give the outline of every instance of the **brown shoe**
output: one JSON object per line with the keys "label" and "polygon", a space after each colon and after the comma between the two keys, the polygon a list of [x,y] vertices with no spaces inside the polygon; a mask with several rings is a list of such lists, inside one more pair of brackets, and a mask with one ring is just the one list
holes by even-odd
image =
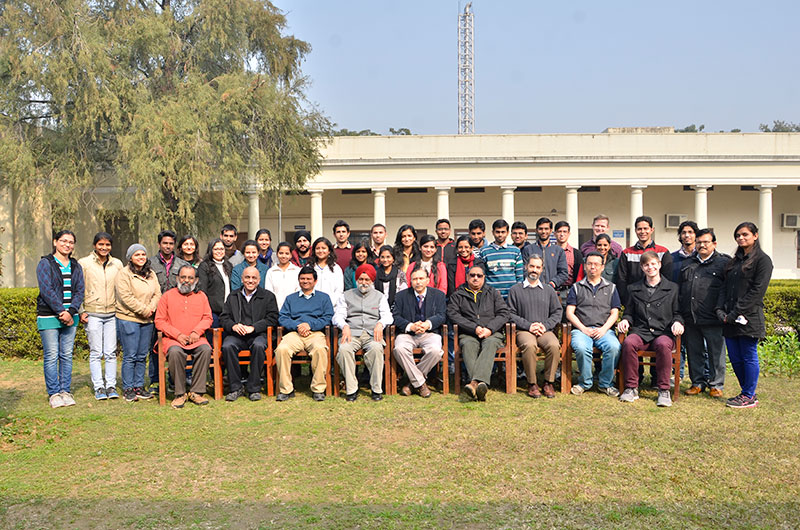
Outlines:
{"label": "brown shoe", "polygon": [[527,392],[527,395],[532,398],[537,399],[541,397],[542,395],[538,386],[536,383],[532,383],[534,384],[529,384]]}
{"label": "brown shoe", "polygon": [[463,387],[468,397],[472,400],[477,400],[477,390],[478,382],[474,380]]}
{"label": "brown shoe", "polygon": [[697,395],[702,393],[703,391],[701,387],[697,386],[692,386],[686,391],[686,395]]}
{"label": "brown shoe", "polygon": [[197,405],[207,405],[210,401],[202,395],[194,392],[189,392],[188,397],[189,401]]}
{"label": "brown shoe", "polygon": [[724,398],[722,390],[716,388],[712,388],[709,393],[710,397],[715,398]]}
{"label": "brown shoe", "polygon": [[427,385],[427,384],[423,383],[420,387],[414,389],[423,398],[428,398],[431,396],[431,392]]}
{"label": "brown shoe", "polygon": [[406,397],[411,396],[412,393],[410,385],[406,385],[402,386],[399,392],[399,394]]}
{"label": "brown shoe", "polygon": [[546,398],[554,398],[556,394],[552,383],[548,382],[544,382],[546,383],[543,386],[542,391]]}
{"label": "brown shoe", "polygon": [[177,396],[172,400],[171,405],[171,407],[175,409],[179,409],[184,407],[184,406],[187,399],[187,398],[186,394],[181,395]]}

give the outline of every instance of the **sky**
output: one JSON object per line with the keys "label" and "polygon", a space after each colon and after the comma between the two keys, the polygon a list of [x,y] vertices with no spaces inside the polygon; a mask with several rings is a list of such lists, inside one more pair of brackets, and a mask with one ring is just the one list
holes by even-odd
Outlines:
{"label": "sky", "polygon": [[[728,0],[615,1],[473,0],[475,55],[475,134],[592,133],[611,127],[705,125],[706,133],[737,128],[747,133],[776,120],[800,123],[800,1]],[[302,67],[312,83],[306,94],[340,128],[388,133],[388,128],[408,128],[415,134],[455,134],[458,128],[457,19],[465,0],[406,0],[400,3],[381,0],[272,0],[287,15],[288,32],[313,46]]]}

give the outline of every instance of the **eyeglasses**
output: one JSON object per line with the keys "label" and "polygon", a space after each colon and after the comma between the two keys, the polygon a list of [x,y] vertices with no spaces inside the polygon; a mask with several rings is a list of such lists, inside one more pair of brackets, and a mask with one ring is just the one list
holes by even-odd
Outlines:
{"label": "eyeglasses", "polygon": [[469,277],[474,278],[480,278],[484,277],[484,274],[475,273],[471,273],[470,272]]}
{"label": "eyeglasses", "polygon": [[63,244],[73,246],[75,245],[75,242],[71,240],[60,239],[56,242]]}
{"label": "eyeglasses", "polygon": [[696,241],[696,245],[701,246],[710,245],[714,243],[713,241]]}

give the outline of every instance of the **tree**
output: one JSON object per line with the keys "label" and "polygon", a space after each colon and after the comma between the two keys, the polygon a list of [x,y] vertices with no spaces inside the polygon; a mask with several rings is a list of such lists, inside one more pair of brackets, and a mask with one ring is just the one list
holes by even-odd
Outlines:
{"label": "tree", "polygon": [[704,130],[705,126],[701,124],[698,129],[698,127],[694,124],[692,124],[688,126],[681,129],[675,129],[676,134],[677,133],[694,133],[701,132]]}
{"label": "tree", "polygon": [[407,128],[400,128],[396,129],[392,128],[389,128],[389,132],[393,135],[412,135],[412,132]]}
{"label": "tree", "polygon": [[213,214],[223,216],[242,201],[242,190],[298,189],[319,170],[319,136],[329,135],[329,122],[304,96],[305,80],[299,67],[310,45],[284,33],[286,22],[284,15],[267,0],[67,0],[6,0],[0,7],[0,75],[4,89],[0,95],[0,185],[17,190],[23,207],[33,211],[52,207],[55,218],[69,220],[95,197],[91,190],[116,182],[125,192],[115,202],[115,208],[128,209],[130,215],[175,228],[194,227],[198,216]]}
{"label": "tree", "polygon": [[772,129],[766,124],[760,124],[759,129],[762,132],[800,132],[800,123],[787,122],[780,120],[775,120],[774,119]]}
{"label": "tree", "polygon": [[380,134],[374,132],[369,129],[366,129],[358,131],[350,130],[346,128],[335,130],[332,132],[332,136],[380,136]]}

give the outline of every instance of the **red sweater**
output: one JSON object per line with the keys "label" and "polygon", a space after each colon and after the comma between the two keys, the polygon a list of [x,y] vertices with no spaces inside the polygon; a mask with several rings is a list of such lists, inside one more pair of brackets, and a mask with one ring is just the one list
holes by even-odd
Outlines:
{"label": "red sweater", "polygon": [[[204,335],[205,331],[211,327],[213,320],[210,306],[206,295],[201,291],[193,292],[187,295],[182,295],[176,287],[165,292],[160,299],[157,308],[155,319],[155,327],[163,333],[163,345],[165,352],[172,346],[180,346],[186,349],[193,349],[203,344],[209,345]],[[193,331],[201,337],[198,341],[185,346],[181,345],[177,340],[179,334],[190,335]]]}

